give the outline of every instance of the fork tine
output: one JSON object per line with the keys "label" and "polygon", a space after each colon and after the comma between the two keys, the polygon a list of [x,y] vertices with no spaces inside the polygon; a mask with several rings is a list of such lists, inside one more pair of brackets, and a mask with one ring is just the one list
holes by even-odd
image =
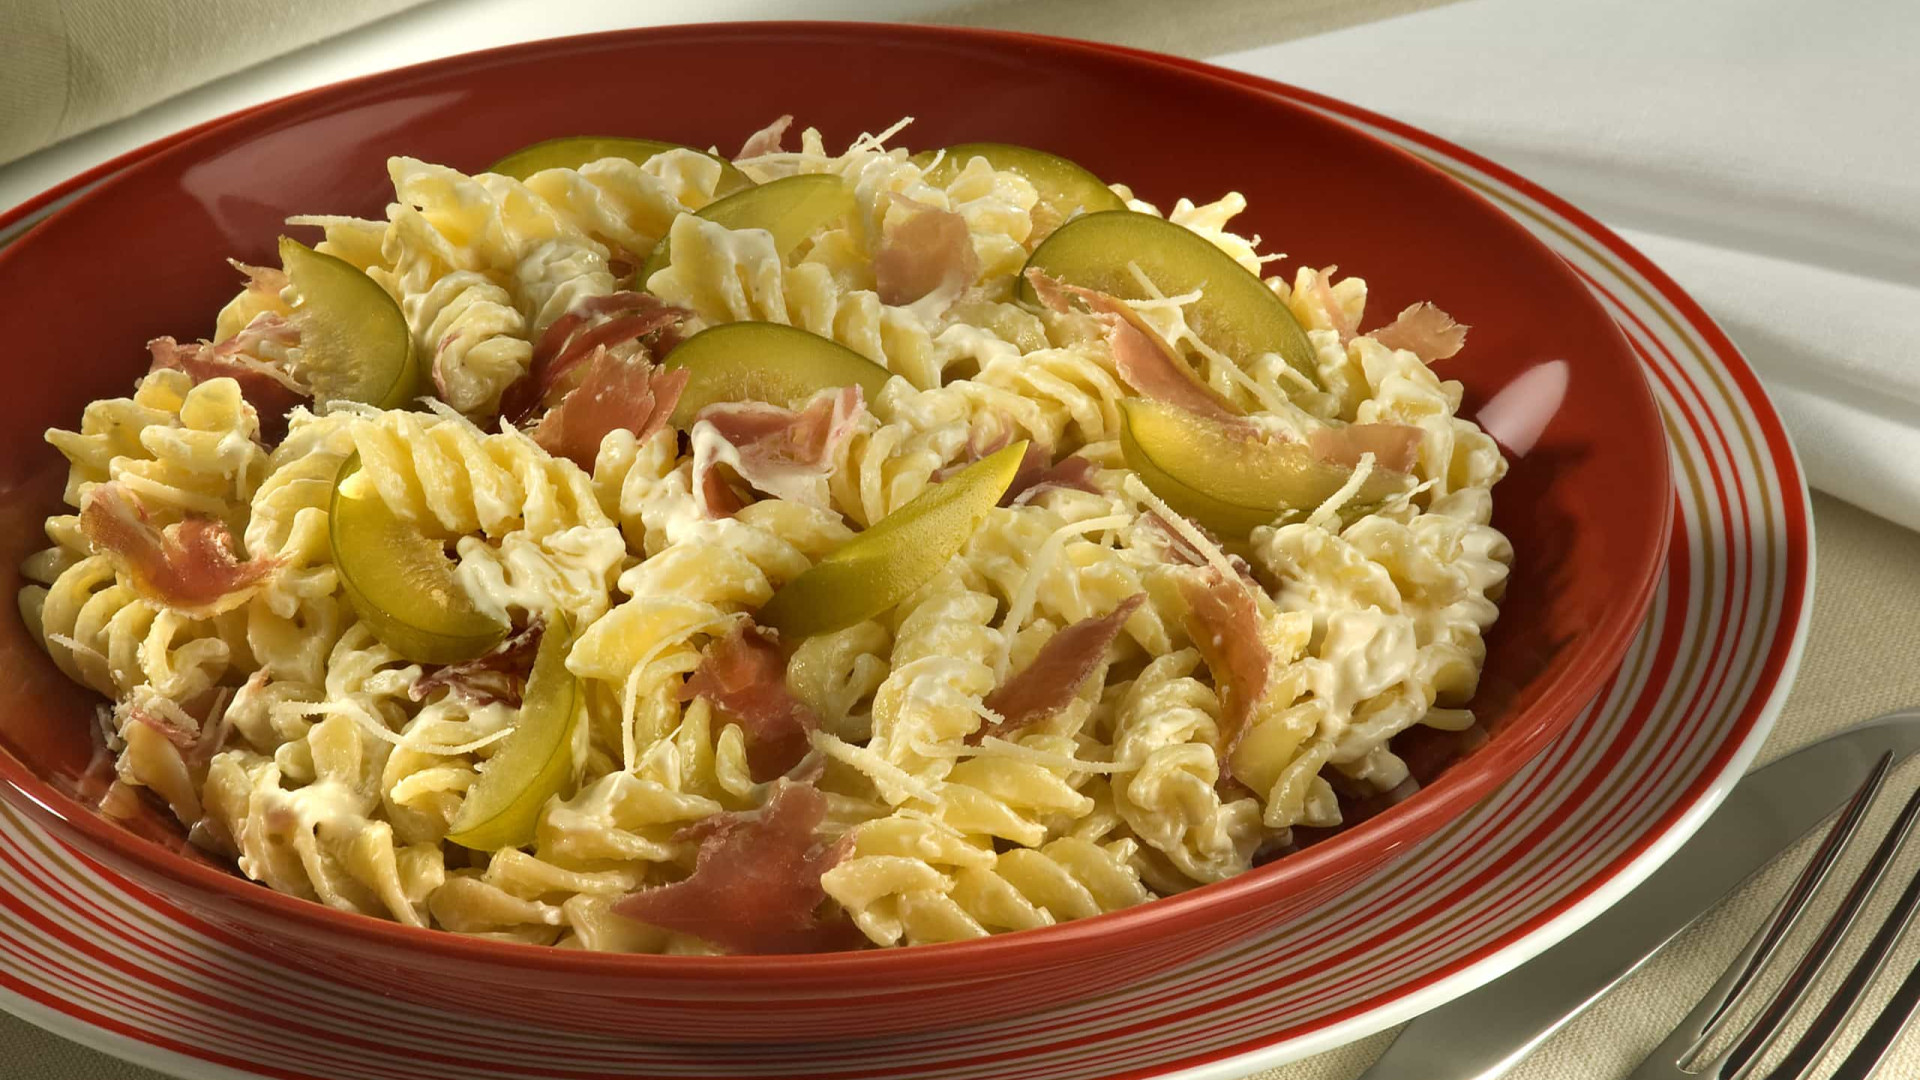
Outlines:
{"label": "fork tine", "polygon": [[1834,867],[1852,842],[1891,770],[1894,758],[1885,754],[1848,803],[1786,895],[1781,898],[1767,922],[1729,966],[1728,971],[1702,1001],[1717,1001],[1696,1037],[1704,1042],[1712,1028],[1737,1006],[1754,985],[1754,981],[1794,929]]}
{"label": "fork tine", "polygon": [[1891,770],[1893,757],[1884,755],[1837,817],[1790,888],[1713,987],[1645,1060],[1635,1076],[1670,1075],[1676,1066],[1695,1056],[1718,1024],[1753,987],[1755,979],[1795,927],[1839,859],[1857,833],[1869,807]]}
{"label": "fork tine", "polygon": [[[1803,1080],[1813,1074],[1843,1028],[1856,1011],[1920,908],[1920,872],[1916,872],[1896,903],[1833,996],[1775,1070],[1769,1074],[1768,1080]],[[1897,994],[1911,992],[1915,997],[1902,1008],[1897,1000],[1889,1004],[1873,1027],[1877,1031],[1890,1013],[1894,1016],[1891,1029],[1884,1036],[1889,1044],[1906,1022],[1920,996],[1920,975],[1910,975]],[[1910,825],[1914,816],[1920,816],[1920,791],[1916,791],[1902,812],[1902,825]],[[1846,1059],[1851,1065],[1860,1056],[1872,1037],[1873,1031]],[[1884,1052],[1885,1046],[1869,1053],[1875,1063]],[[1871,1066],[1861,1065],[1866,1070],[1856,1074],[1863,1080],[1869,1074]],[[1842,1080],[1848,1068],[1844,1065],[1835,1080]]]}
{"label": "fork tine", "polygon": [[1834,958],[1839,944],[1856,921],[1864,903],[1879,883],[1920,815],[1920,790],[1906,804],[1892,829],[1881,842],[1812,946],[1759,1017],[1749,1027],[1737,1044],[1715,1062],[1723,1067],[1732,1064],[1726,1080],[1743,1080],[1753,1072]]}
{"label": "fork tine", "polygon": [[[1860,1041],[1835,1070],[1829,1080],[1869,1080],[1882,1063],[1895,1042],[1920,1009],[1920,964],[1916,966],[1906,977]],[[1915,883],[1908,888],[1910,893],[1920,886],[1920,875],[1916,875]]]}

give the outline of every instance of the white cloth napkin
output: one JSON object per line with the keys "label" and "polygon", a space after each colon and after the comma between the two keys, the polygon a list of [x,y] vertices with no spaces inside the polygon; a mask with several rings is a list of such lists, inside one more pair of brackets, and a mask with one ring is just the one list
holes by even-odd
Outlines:
{"label": "white cloth napkin", "polygon": [[1215,58],[1214,62],[1321,91],[1431,130],[1509,166],[1604,220],[1676,278],[1725,328],[1760,373],[1785,416],[1814,485],[1913,529],[1920,529],[1920,139],[1912,119],[1920,97],[1920,8],[1911,0],[1586,0],[1578,4],[1473,0],[1360,27]]}
{"label": "white cloth napkin", "polygon": [[330,0],[326,4],[270,3],[247,0],[0,0],[0,33],[6,37],[0,68],[0,162],[11,160],[204,83],[388,15],[423,0]]}

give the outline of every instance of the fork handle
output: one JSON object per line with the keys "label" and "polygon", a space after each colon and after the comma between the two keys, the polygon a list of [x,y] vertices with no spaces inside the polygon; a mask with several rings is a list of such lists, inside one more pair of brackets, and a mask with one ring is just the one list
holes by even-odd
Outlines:
{"label": "fork handle", "polygon": [[1884,1062],[1892,1047],[1920,1009],[1920,965],[1917,965],[1905,978],[1859,1042],[1830,1076],[1830,1080],[1869,1080]]}

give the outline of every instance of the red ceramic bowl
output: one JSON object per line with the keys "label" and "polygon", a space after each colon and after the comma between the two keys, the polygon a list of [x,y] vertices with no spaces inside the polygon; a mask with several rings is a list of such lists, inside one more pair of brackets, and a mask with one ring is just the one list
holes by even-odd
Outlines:
{"label": "red ceramic bowl", "polygon": [[724,148],[784,111],[822,129],[832,147],[909,114],[908,146],[997,139],[1062,153],[1162,204],[1242,190],[1252,207],[1237,227],[1301,262],[1365,276],[1375,316],[1429,298],[1474,328],[1468,352],[1440,368],[1467,385],[1465,416],[1543,362],[1565,361],[1566,396],[1498,490],[1496,521],[1518,553],[1476,707],[1491,738],[1411,798],[1297,853],[1230,881],[1084,922],[961,944],[816,956],[703,958],[603,955],[492,943],[386,923],[275,894],[192,852],[163,811],[123,824],[98,816],[84,799],[92,699],[62,678],[15,616],[0,625],[0,653],[10,680],[0,718],[0,793],[80,849],[241,946],[357,978],[373,991],[541,1024],[679,1041],[800,1040],[881,1035],[1006,1015],[1107,991],[1295,917],[1441,826],[1517,770],[1568,724],[1617,665],[1650,599],[1667,536],[1671,498],[1662,425],[1630,347],[1573,273],[1509,218],[1438,171],[1319,114],[1201,70],[1089,44],[982,31],[852,24],[738,24],[593,35],[474,54],[338,85],[260,108],[137,161],[0,253],[0,357],[9,390],[0,400],[1,567],[41,545],[38,519],[55,507],[62,462],[39,438],[47,426],[72,426],[90,398],[122,394],[145,365],[146,339],[205,332],[234,285],[226,257],[266,263],[290,213],[379,214],[389,195],[383,159],[401,153],[475,170],[519,145],[566,133],[629,133]]}

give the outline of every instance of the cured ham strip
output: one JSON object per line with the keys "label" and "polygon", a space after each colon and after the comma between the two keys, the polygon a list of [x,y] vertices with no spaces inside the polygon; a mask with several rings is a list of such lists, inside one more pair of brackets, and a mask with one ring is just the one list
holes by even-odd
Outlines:
{"label": "cured ham strip", "polygon": [[1357,329],[1332,291],[1331,277],[1337,268],[1330,266],[1314,274],[1314,294],[1323,309],[1332,329],[1337,333],[1339,342],[1344,345],[1357,336]]}
{"label": "cured ham strip", "polygon": [[187,614],[203,614],[233,606],[227,602],[265,580],[281,564],[278,558],[259,557],[243,562],[234,557],[226,525],[212,519],[191,517],[164,530],[155,527],[136,499],[116,481],[99,484],[87,494],[80,517],[81,529],[96,550],[105,553],[142,595]]}
{"label": "cured ham strip", "polygon": [[1058,282],[1036,268],[1027,271],[1027,278],[1044,304],[1062,314],[1070,310],[1068,296],[1077,297],[1103,322],[1119,375],[1140,394],[1216,420],[1231,421],[1242,417],[1242,411],[1208,385],[1126,303],[1099,291]]}
{"label": "cured ham strip", "polygon": [[774,638],[748,622],[742,622],[726,636],[712,642],[681,694],[683,698],[705,697],[717,709],[740,724],[746,737],[750,770],[755,782],[765,782],[792,771],[809,749],[808,735],[819,727],[818,717],[790,693],[785,682],[786,658]]}
{"label": "cured ham strip", "polygon": [[[272,443],[284,434],[287,413],[313,395],[275,361],[258,356],[264,346],[282,352],[299,344],[300,331],[284,317],[265,312],[232,337],[216,345],[205,341],[182,344],[167,335],[147,342],[151,358],[150,371],[170,368],[184,371],[196,384],[223,377],[235,379],[245,400],[255,409],[264,441]],[[279,275],[280,271],[247,268],[258,273]]]}
{"label": "cured ham strip", "polygon": [[1100,490],[1093,480],[1097,466],[1090,458],[1070,456],[1056,463],[1037,470],[1029,476],[1024,458],[1020,471],[1001,502],[1002,506],[1023,505],[1047,489],[1069,489],[1098,494]]}
{"label": "cured ham strip", "polygon": [[1420,429],[1404,425],[1369,423],[1320,428],[1311,433],[1308,440],[1309,449],[1321,461],[1351,468],[1357,465],[1364,454],[1372,453],[1378,467],[1400,473],[1410,473],[1415,466],[1423,435]]}
{"label": "cured ham strip", "polygon": [[816,394],[799,412],[760,402],[716,403],[701,410],[692,435],[694,486],[708,517],[731,516],[742,504],[716,466],[726,464],[744,483],[768,495],[816,506],[826,505],[825,483],[840,447],[852,436],[863,408],[863,395],[856,385]]}
{"label": "cured ham strip", "polygon": [[[180,703],[158,695],[143,697],[139,695],[121,700],[113,706],[114,722],[123,732],[127,724],[139,724],[158,733],[179,751],[183,761],[193,768],[204,768],[207,762],[221,747],[227,732],[226,711],[233,697],[231,688],[214,687]],[[264,682],[264,673],[256,672],[249,683]]]}
{"label": "cured ham strip", "polygon": [[554,456],[567,458],[591,473],[603,436],[616,429],[632,430],[642,441],[667,424],[691,375],[686,369],[668,371],[654,365],[644,351],[629,357],[616,357],[599,345],[590,356],[583,380],[542,417],[531,433],[535,442]]}
{"label": "cured ham strip", "polygon": [[1413,352],[1425,363],[1451,358],[1463,348],[1469,327],[1455,322],[1448,314],[1430,303],[1423,302],[1403,309],[1392,323],[1371,332],[1370,336],[1381,345],[1391,349],[1401,349]]}
{"label": "cured ham strip", "polygon": [[[1205,553],[1197,549],[1182,532],[1170,523],[1157,511],[1149,511],[1141,516],[1141,522],[1159,534],[1165,546],[1164,554],[1167,560],[1183,565],[1205,568],[1212,565]],[[1249,583],[1256,582],[1251,567],[1239,554],[1223,553],[1229,565]],[[1182,518],[1185,524],[1198,532],[1217,548],[1221,545],[1218,537],[1197,522]]]}
{"label": "cured ham strip", "polygon": [[1272,679],[1273,657],[1261,635],[1258,609],[1249,588],[1243,581],[1226,579],[1217,568],[1207,567],[1194,574],[1183,574],[1179,581],[1180,592],[1188,607],[1185,623],[1188,634],[1205,661],[1222,695],[1224,729],[1221,733],[1222,758],[1230,768],[1233,753],[1249,729],[1255,709],[1267,693]]}
{"label": "cured ham strip", "polygon": [[784,114],[750,136],[735,156],[736,159],[752,158],[782,151],[782,142],[784,135],[793,123],[794,117],[790,114]]}
{"label": "cured ham strip", "polygon": [[686,880],[633,893],[612,905],[615,913],[667,930],[698,937],[733,954],[769,954],[823,951],[852,946],[861,938],[845,921],[821,922],[816,912],[826,896],[819,879],[851,851],[851,833],[834,843],[823,843],[815,834],[827,811],[827,798],[810,785],[778,781],[768,802],[756,812],[714,814],[678,832],[676,841],[699,843],[694,871]]}
{"label": "cured ham strip", "polygon": [[[1043,475],[1051,469],[1051,451],[1036,440],[1029,442],[1014,476],[997,505],[1004,507],[1012,506],[1019,496],[1035,486]],[[985,453],[977,453],[972,456],[976,461],[1004,447],[1010,436],[1002,435],[999,440],[1000,445]]]}
{"label": "cured ham strip", "polygon": [[424,701],[436,690],[445,689],[474,707],[502,703],[518,708],[522,703],[526,680],[530,674],[545,627],[544,620],[536,616],[525,627],[482,656],[437,668],[417,680],[407,690],[413,701]]}
{"label": "cured ham strip", "polygon": [[1001,720],[983,727],[967,740],[972,744],[987,736],[1004,736],[1066,708],[1075,699],[1080,687],[1104,660],[1127,619],[1146,601],[1146,594],[1139,593],[1127,598],[1106,615],[1086,618],[1072,624],[1054,634],[1042,646],[1031,663],[985,697],[984,705],[1001,716]]}
{"label": "cured ham strip", "polygon": [[247,279],[246,289],[278,300],[282,291],[288,287],[289,281],[283,269],[259,266],[243,263],[237,260],[229,260],[230,265],[244,274]]}
{"label": "cured ham strip", "polygon": [[873,259],[876,290],[883,304],[905,305],[930,297],[956,299],[978,276],[979,264],[965,219],[959,214],[895,195],[890,204],[909,208],[906,217],[888,221]]}
{"label": "cured ham strip", "polygon": [[521,425],[545,403],[558,383],[574,368],[590,359],[597,347],[610,347],[654,335],[656,351],[663,354],[671,349],[669,338],[681,320],[691,313],[668,304],[649,294],[623,291],[584,300],[549,326],[534,349],[528,371],[502,394],[501,418]]}

